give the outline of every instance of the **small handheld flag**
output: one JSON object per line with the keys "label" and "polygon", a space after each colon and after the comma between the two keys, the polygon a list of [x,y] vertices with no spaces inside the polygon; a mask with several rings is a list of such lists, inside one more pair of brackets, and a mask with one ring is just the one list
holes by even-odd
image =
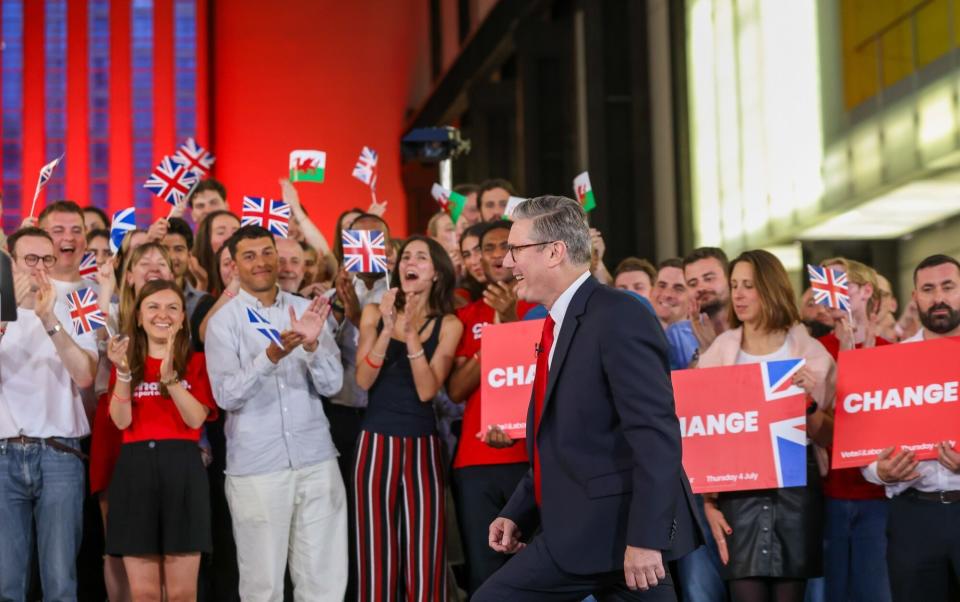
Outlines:
{"label": "small handheld flag", "polygon": [[198,176],[188,168],[187,164],[172,155],[163,158],[161,162],[154,170],[143,186],[169,204],[176,206],[182,204],[184,200],[198,181]]}
{"label": "small handheld flag", "polygon": [[96,253],[92,251],[88,251],[83,254],[79,268],[79,272],[82,279],[89,280],[97,283],[98,269],[96,258]]}
{"label": "small handheld flag", "polygon": [[585,171],[577,176],[573,181],[573,186],[576,197],[582,206],[585,212],[593,210],[596,206],[595,198],[592,189],[588,173]]}
{"label": "small handheld flag", "polygon": [[283,348],[279,331],[272,327],[269,321],[255,310],[248,307],[247,312],[248,321],[253,325],[259,333],[278,346]]}
{"label": "small handheld flag", "polygon": [[368,185],[371,189],[375,189],[378,174],[377,172],[378,154],[374,150],[364,146],[352,173],[353,177]]}
{"label": "small handheld flag", "polygon": [[197,144],[194,138],[189,137],[178,149],[174,156],[177,159],[186,166],[188,170],[194,173],[200,178],[208,176],[215,161],[215,157],[207,150]]}
{"label": "small handheld flag", "polygon": [[52,176],[53,171],[62,159],[63,155],[61,155],[49,163],[43,166],[40,171],[37,185],[31,207],[30,213],[30,217],[33,217],[37,200],[39,196],[40,191]]}
{"label": "small handheld flag", "polygon": [[344,268],[349,272],[362,273],[387,273],[387,264],[384,232],[372,230],[343,230],[342,235]]}
{"label": "small handheld flag", "polygon": [[849,313],[851,311],[851,307],[846,274],[837,270],[808,264],[807,268],[814,300],[816,304],[832,308],[840,309]]}
{"label": "small handheld flag", "polygon": [[507,204],[504,211],[503,219],[507,220],[511,220],[514,210],[522,203],[528,199],[514,196],[509,196]]}
{"label": "small handheld flag", "polygon": [[136,230],[135,215],[135,209],[132,207],[115,212],[112,217],[110,236],[110,248],[112,253],[116,254],[119,250],[125,236],[129,231]]}
{"label": "small handheld flag", "polygon": [[289,161],[290,181],[295,182],[301,181],[323,183],[325,175],[326,152],[317,150],[295,150],[290,153]]}
{"label": "small handheld flag", "polygon": [[291,213],[290,205],[282,201],[265,199],[261,197],[252,197],[244,196],[243,200],[241,226],[252,225],[257,225],[265,228],[275,235],[284,238],[288,238],[289,224]]}
{"label": "small handheld flag", "polygon": [[458,193],[447,190],[439,184],[435,183],[431,189],[431,194],[445,212],[449,214],[453,222],[457,222],[464,208],[466,201],[466,197]]}
{"label": "small handheld flag", "polygon": [[106,326],[106,319],[99,307],[97,295],[92,288],[87,287],[70,293],[67,297],[67,303],[70,316],[77,335],[83,334]]}

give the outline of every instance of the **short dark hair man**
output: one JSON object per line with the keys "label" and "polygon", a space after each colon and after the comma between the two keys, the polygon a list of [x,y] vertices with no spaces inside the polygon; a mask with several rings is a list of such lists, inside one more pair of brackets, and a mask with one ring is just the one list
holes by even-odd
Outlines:
{"label": "short dark hair man", "polygon": [[217,211],[229,209],[227,202],[227,192],[225,186],[217,180],[212,178],[207,178],[197,183],[187,200],[187,205],[190,210],[191,218],[195,224],[199,225],[207,214]]}

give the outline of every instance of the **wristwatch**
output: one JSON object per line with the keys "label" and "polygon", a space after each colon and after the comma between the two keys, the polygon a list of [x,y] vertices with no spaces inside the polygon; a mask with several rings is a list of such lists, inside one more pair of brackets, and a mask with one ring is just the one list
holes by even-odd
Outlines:
{"label": "wristwatch", "polygon": [[63,330],[63,328],[59,321],[55,325],[46,331],[47,335],[51,337]]}

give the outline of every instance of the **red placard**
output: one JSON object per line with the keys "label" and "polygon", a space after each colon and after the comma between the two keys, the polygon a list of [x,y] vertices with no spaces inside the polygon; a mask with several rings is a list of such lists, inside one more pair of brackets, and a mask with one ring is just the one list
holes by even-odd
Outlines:
{"label": "red placard", "polygon": [[503,324],[489,324],[484,327],[481,342],[481,425],[497,424],[511,438],[517,439],[526,437],[526,422],[533,386],[536,364],[535,346],[539,341],[542,333],[544,320],[532,320]]}
{"label": "red placard", "polygon": [[792,376],[805,364],[801,358],[752,364],[674,371],[672,377],[677,414],[680,420],[683,449],[683,463],[694,493],[748,490],[806,485],[806,421],[804,392],[792,384]]}
{"label": "red placard", "polygon": [[960,437],[960,405],[958,401],[960,374],[960,338],[945,338],[921,342],[847,351],[839,353],[832,465],[836,468],[865,466],[873,461],[882,450],[888,447],[900,447],[913,450],[919,460],[937,458],[937,443],[949,440],[953,445]]}

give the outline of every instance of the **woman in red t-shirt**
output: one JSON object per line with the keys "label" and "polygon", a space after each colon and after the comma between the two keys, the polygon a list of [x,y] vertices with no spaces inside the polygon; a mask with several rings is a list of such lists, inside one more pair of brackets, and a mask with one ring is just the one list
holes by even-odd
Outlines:
{"label": "woman in red t-shirt", "polygon": [[168,600],[195,600],[200,553],[211,551],[210,511],[207,478],[197,444],[203,423],[217,416],[202,354],[190,352],[189,329],[185,327],[185,302],[181,289],[172,281],[156,280],[145,284],[137,297],[125,335],[114,337],[108,345],[108,357],[115,366],[111,381],[110,417],[122,433],[123,443],[109,488],[110,516],[107,527],[106,552],[113,556],[122,556],[134,599],[160,599],[164,589]]}

